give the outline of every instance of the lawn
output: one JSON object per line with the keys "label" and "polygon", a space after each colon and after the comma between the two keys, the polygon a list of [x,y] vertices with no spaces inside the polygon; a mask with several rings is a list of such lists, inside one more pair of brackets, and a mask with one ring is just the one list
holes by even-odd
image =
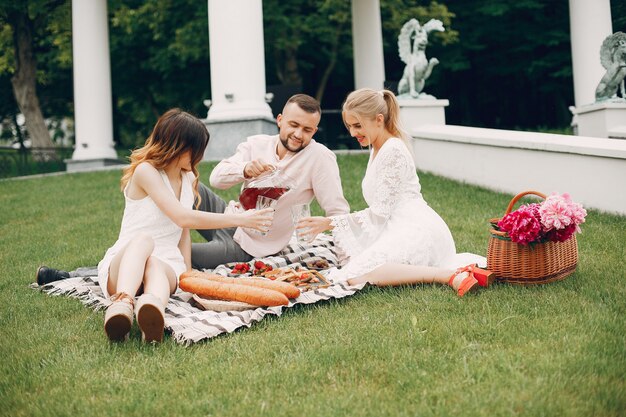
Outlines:
{"label": "lawn", "polygon": [[[0,415],[15,416],[158,416],[453,416],[624,416],[626,407],[626,275],[624,271],[626,218],[590,211],[579,238],[580,262],[577,272],[563,281],[536,287],[520,287],[500,284],[459,299],[450,288],[430,285],[389,289],[367,288],[351,298],[289,309],[281,318],[269,318],[253,327],[188,347],[176,344],[168,335],[160,346],[143,345],[135,325],[129,343],[109,344],[103,330],[103,312],[94,312],[72,298],[48,296],[30,288],[38,264],[67,268],[95,265],[117,237],[123,206],[119,185],[120,170],[19,180],[0,181],[0,384]],[[420,174],[424,196],[449,224],[459,250],[485,254],[488,238],[488,218],[500,216],[512,197],[426,174]],[[338,157],[346,196],[353,210],[364,208],[359,185],[367,162],[364,155]],[[200,171],[205,182],[213,165],[203,164]],[[237,189],[220,194],[226,198],[236,197]]]}

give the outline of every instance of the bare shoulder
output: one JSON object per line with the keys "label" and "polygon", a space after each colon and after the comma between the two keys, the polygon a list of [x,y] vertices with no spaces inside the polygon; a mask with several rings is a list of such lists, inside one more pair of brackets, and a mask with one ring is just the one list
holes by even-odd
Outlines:
{"label": "bare shoulder", "polygon": [[147,176],[158,174],[157,170],[153,165],[148,162],[140,162],[142,163],[138,164],[136,168],[135,167],[134,175]]}
{"label": "bare shoulder", "polygon": [[138,164],[133,174],[133,182],[141,184],[145,184],[147,182],[155,180],[160,178],[159,172],[153,165],[148,162],[143,162]]}

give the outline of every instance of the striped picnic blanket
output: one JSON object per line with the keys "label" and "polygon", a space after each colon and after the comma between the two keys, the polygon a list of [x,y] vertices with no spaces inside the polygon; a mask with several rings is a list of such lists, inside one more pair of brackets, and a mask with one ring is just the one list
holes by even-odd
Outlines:
{"label": "striped picnic blanket", "polygon": [[[310,304],[333,298],[341,298],[352,295],[365,285],[350,286],[345,283],[337,283],[328,287],[305,292],[285,306],[252,309],[243,311],[229,311],[225,312],[205,311],[197,308],[191,294],[179,290],[171,296],[165,311],[165,328],[179,344],[189,345],[224,333],[230,333],[242,327],[250,327],[253,323],[258,322],[268,315],[280,316],[286,308],[290,308],[298,304]],[[80,268],[70,273],[70,278],[54,282],[40,287],[36,283],[31,285],[50,295],[64,295],[77,298],[87,306],[97,310],[105,309],[112,302],[104,297],[97,280],[97,268]],[[277,255],[259,259],[275,268],[282,267],[305,266],[306,262],[324,259],[332,266],[338,264],[332,239],[325,235],[320,235],[312,244],[302,245],[293,241]],[[225,275],[231,270],[224,265],[220,265],[213,272]]]}

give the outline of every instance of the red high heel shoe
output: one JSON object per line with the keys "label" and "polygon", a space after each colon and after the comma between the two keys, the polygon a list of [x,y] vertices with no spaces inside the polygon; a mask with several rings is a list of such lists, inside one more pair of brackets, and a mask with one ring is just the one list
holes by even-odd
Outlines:
{"label": "red high heel shoe", "polygon": [[447,283],[453,288],[455,288],[453,284],[455,280],[459,275],[463,273],[467,273],[467,276],[463,278],[456,289],[459,297],[463,297],[467,293],[475,290],[480,286],[478,280],[474,277],[473,272],[473,265],[469,265],[458,269],[454,272]]}
{"label": "red high heel shoe", "polygon": [[475,264],[471,265],[473,277],[477,280],[479,285],[483,287],[487,287],[493,283],[495,279],[495,275],[492,271],[480,268]]}

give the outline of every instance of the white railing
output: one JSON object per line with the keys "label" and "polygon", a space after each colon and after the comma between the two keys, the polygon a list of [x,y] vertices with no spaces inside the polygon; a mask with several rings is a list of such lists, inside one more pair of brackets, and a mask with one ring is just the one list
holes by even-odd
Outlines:
{"label": "white railing", "polygon": [[514,194],[526,190],[536,190],[549,194],[553,192],[568,192],[574,200],[581,203],[586,207],[619,214],[626,215],[626,140],[561,135],[444,125],[424,125],[409,131],[414,139],[414,158],[418,169],[446,177],[498,191]]}

